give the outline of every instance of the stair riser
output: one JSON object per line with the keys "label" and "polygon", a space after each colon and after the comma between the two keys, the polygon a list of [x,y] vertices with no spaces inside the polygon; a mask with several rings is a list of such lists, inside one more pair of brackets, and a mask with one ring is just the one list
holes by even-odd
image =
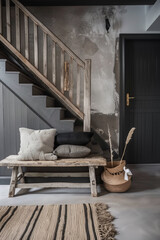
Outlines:
{"label": "stair riser", "polygon": [[34,100],[35,99],[37,101],[36,99],[38,99],[40,107],[41,106],[43,106],[48,108],[53,107],[51,108],[55,107],[55,103],[54,99],[52,100],[49,99],[49,101],[47,96],[40,96],[34,95],[36,96],[32,96]]}
{"label": "stair riser", "polygon": [[55,100],[47,97],[46,100],[46,107],[54,107],[55,105]]}
{"label": "stair riser", "polygon": [[30,79],[26,77],[22,74],[20,72],[19,78],[19,82],[20,84],[24,84],[28,83],[28,84],[32,83]]}
{"label": "stair riser", "polygon": [[37,88],[33,86],[32,91],[32,95],[45,95],[47,93],[45,91]]}
{"label": "stair riser", "polygon": [[19,71],[19,68],[14,66],[15,65],[10,64],[10,62],[8,61],[6,61],[6,71]]}
{"label": "stair riser", "polygon": [[1,59],[3,60],[1,60],[0,58],[0,71],[1,73],[5,73],[5,70],[6,60]]}

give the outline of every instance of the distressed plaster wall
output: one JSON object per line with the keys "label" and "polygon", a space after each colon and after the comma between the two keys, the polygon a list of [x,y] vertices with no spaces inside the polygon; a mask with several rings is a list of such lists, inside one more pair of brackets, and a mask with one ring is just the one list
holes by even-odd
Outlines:
{"label": "distressed plaster wall", "polygon": [[[83,59],[87,59],[88,58],[92,60],[91,107],[92,107],[92,124],[100,133],[104,139],[107,139],[107,124],[109,124],[111,131],[115,150],[118,150],[119,128],[119,41],[118,43],[119,33],[141,33],[145,31],[145,6],[116,6],[112,7],[92,6],[85,7],[78,6],[80,7],[29,7],[29,10],[37,17],[79,56]],[[105,17],[109,18],[111,25],[109,33],[108,34],[105,28]]]}

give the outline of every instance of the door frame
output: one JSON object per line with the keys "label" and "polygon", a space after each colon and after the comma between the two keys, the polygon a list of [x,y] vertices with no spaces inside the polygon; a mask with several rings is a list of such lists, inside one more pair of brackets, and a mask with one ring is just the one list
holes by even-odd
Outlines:
{"label": "door frame", "polygon": [[125,49],[126,41],[129,40],[160,40],[160,34],[156,33],[152,34],[145,33],[143,34],[120,34],[119,48],[120,50],[120,90],[120,100],[119,111],[120,115],[119,124],[119,155],[121,156],[126,138],[125,133],[126,132],[122,130],[125,128],[125,113],[126,95],[126,90],[125,67]]}

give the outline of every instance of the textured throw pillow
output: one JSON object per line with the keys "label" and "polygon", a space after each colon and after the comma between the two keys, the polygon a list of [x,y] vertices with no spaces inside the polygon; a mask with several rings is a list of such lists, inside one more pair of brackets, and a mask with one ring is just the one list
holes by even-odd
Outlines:
{"label": "textured throw pillow", "polygon": [[59,157],[68,158],[78,158],[87,156],[91,151],[90,149],[84,146],[68,145],[61,145],[57,147],[53,152],[53,153]]}
{"label": "textured throw pillow", "polygon": [[57,146],[66,144],[75,145],[82,145],[82,146],[86,145],[90,142],[91,138],[93,135],[93,133],[91,132],[71,132],[67,133],[60,133],[56,135],[55,140],[55,145]]}
{"label": "textured throw pillow", "polygon": [[20,150],[18,154],[25,160],[34,160],[42,158],[42,154],[43,155],[47,153],[53,153],[55,134],[56,136],[56,129],[35,130],[34,130],[26,128],[20,128]]}

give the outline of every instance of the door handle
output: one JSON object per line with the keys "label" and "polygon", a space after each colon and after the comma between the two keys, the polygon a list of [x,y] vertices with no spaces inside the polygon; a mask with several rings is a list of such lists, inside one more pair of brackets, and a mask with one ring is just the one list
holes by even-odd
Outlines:
{"label": "door handle", "polygon": [[134,97],[130,97],[128,92],[126,95],[126,105],[129,106],[130,104],[130,100],[136,98]]}

